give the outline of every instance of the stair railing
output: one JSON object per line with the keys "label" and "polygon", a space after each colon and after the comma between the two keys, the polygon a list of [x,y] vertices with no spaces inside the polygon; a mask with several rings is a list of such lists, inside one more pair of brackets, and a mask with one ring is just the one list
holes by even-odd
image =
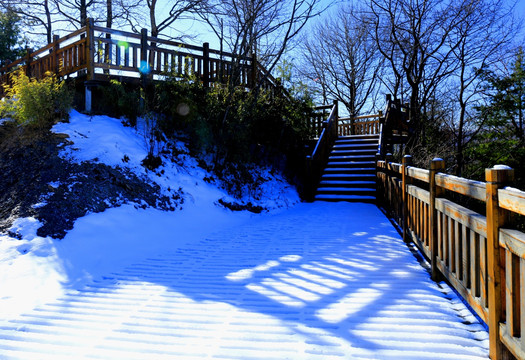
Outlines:
{"label": "stair railing", "polygon": [[386,155],[393,152],[393,146],[396,144],[403,144],[407,142],[410,130],[409,118],[408,117],[407,107],[401,103],[399,99],[392,100],[391,94],[386,95],[386,106],[384,114],[384,117],[380,117],[379,134],[380,136],[378,153],[381,159],[385,159]]}
{"label": "stair railing", "polygon": [[335,100],[328,117],[324,122],[322,131],[311,155],[306,156],[306,168],[307,172],[305,188],[305,198],[309,201],[313,201],[316,189],[320,181],[322,172],[326,165],[332,148],[338,136],[338,104]]}

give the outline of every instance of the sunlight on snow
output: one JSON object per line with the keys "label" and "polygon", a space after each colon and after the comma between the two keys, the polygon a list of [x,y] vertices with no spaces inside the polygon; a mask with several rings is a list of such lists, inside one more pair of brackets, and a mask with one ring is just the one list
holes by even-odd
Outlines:
{"label": "sunlight on snow", "polygon": [[338,323],[346,319],[352,315],[360,312],[366,310],[366,308],[373,304],[384,292],[377,289],[361,289],[346,296],[322,309],[321,309],[316,312],[316,316],[320,319],[329,323]]}
{"label": "sunlight on snow", "polygon": [[356,232],[351,235],[353,236],[364,236],[368,234],[367,232]]}
{"label": "sunlight on snow", "polygon": [[[270,261],[252,268],[238,270],[238,271],[230,273],[224,277],[228,280],[233,281],[239,281],[246,280],[254,276],[255,272],[260,271],[266,271],[278,266],[281,265],[279,261],[271,260]],[[279,258],[280,262],[295,262],[300,261],[302,257],[298,255],[286,255]]]}

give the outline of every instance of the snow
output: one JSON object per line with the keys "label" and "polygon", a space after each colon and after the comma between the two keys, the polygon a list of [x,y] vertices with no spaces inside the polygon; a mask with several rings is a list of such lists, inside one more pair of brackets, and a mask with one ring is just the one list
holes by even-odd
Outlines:
{"label": "snow", "polygon": [[[140,164],[147,154],[143,119],[139,119],[138,130],[123,125],[121,120],[105,116],[89,116],[72,110],[69,122],[56,124],[53,128],[53,132],[67,134],[72,144],[61,149],[61,156],[74,162],[93,161],[129,169],[141,177],[160,186],[163,194],[169,195],[181,188],[185,197],[182,211],[166,212],[151,208],[142,209],[142,204],[129,204],[97,214],[90,214],[78,220],[73,228],[62,241],[37,237],[36,232],[41,225],[35,218],[17,219],[9,231],[21,239],[0,235],[0,281],[2,288],[0,295],[0,319],[14,318],[23,312],[63,294],[67,289],[78,287],[116,268],[124,266],[149,254],[155,254],[168,247],[181,246],[200,239],[210,232],[247,221],[252,215],[232,212],[216,205],[219,199],[237,201],[216,185],[203,181],[211,175],[196,165],[197,161],[188,155],[183,142],[175,143],[181,153],[174,163],[164,156],[162,166],[154,172],[147,170]],[[241,202],[249,202],[274,210],[290,207],[299,202],[298,193],[280,175],[272,175],[268,169],[260,169],[261,175],[268,179],[256,199],[249,193]],[[45,207],[47,195],[43,194],[39,203],[34,204],[32,208]],[[49,186],[56,188],[60,187],[60,182],[49,182]]]}
{"label": "snow", "polygon": [[[220,198],[234,200],[216,184],[203,181],[209,175],[184,150],[184,144],[178,142],[180,153],[174,162],[164,155],[162,167],[153,172],[145,170],[140,163],[148,152],[140,131],[122,125],[120,120],[104,116],[90,117],[73,111],[69,123],[57,124],[52,131],[68,134],[73,144],[64,147],[61,155],[73,162],[94,161],[129,169],[146,180],[157,183],[165,194],[181,187],[186,200],[181,209],[171,212],[129,204],[80,218],[62,240],[38,237],[37,230],[41,224],[34,218],[17,219],[9,232],[17,237],[0,234],[0,359],[154,359],[193,358],[336,359],[351,358],[374,359],[488,359],[487,333],[446,285],[433,283],[385,217],[372,204],[326,203],[300,204],[297,193],[283,178],[265,169],[259,170],[267,180],[260,194],[247,194],[241,201],[268,207],[269,213],[232,212],[216,204]],[[358,221],[352,221],[352,214],[358,214]]]}
{"label": "snow", "polygon": [[512,168],[506,165],[494,165],[493,169],[498,170],[512,170]]}

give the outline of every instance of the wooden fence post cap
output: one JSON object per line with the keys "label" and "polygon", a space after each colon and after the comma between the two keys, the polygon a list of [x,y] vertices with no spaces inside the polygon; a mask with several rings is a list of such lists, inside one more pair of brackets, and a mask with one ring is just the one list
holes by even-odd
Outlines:
{"label": "wooden fence post cap", "polygon": [[485,177],[487,182],[496,183],[502,183],[514,180],[514,169],[505,165],[496,165],[492,168],[485,169]]}
{"label": "wooden fence post cap", "polygon": [[403,164],[407,165],[411,165],[413,159],[411,155],[404,155],[403,158]]}
{"label": "wooden fence post cap", "polygon": [[445,161],[443,159],[439,158],[435,158],[431,160],[431,168],[432,170],[439,169],[444,169],[445,165]]}

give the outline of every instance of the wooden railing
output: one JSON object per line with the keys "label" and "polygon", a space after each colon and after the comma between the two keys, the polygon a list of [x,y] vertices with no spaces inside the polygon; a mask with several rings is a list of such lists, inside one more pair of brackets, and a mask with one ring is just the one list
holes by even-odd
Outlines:
{"label": "wooden railing", "polygon": [[319,139],[327,123],[328,118],[333,108],[333,104],[331,105],[327,105],[319,106],[315,107],[313,112],[307,120],[307,125],[309,129],[310,138],[315,139]]}
{"label": "wooden railing", "polygon": [[323,111],[329,108],[330,110],[328,117],[323,123],[322,129],[317,142],[311,155],[308,155],[306,159],[307,183],[305,186],[305,198],[310,201],[313,201],[316,189],[321,177],[323,171],[327,163],[329,155],[338,136],[338,105],[336,100],[332,106],[326,106],[318,107],[317,110]]}
{"label": "wooden railing", "polygon": [[386,95],[386,109],[383,117],[380,118],[380,128],[379,132],[380,136],[379,143],[379,151],[381,158],[385,158],[386,154],[394,152],[394,146],[404,144],[408,141],[410,133],[410,124],[407,106],[403,105],[398,99],[392,99],[391,95]]}
{"label": "wooden railing", "polygon": [[248,57],[210,49],[208,44],[204,43],[202,47],[170,41],[148,36],[146,28],[139,34],[96,26],[90,18],[86,26],[62,38],[55,36],[53,43],[34,52],[29,49],[26,56],[0,68],[0,85],[9,83],[9,74],[18,69],[25,71],[27,75],[38,79],[43,77],[47,71],[63,77],[82,77],[86,80],[104,81],[114,77],[124,81],[136,79],[146,79],[161,80],[168,74],[177,77],[190,77],[202,81],[206,86],[213,82],[225,83],[231,79],[234,85],[249,88],[256,86],[267,89],[281,88],[279,82],[252,56]]}
{"label": "wooden railing", "polygon": [[[404,156],[402,164],[380,159],[377,163],[378,205],[386,209],[403,229],[403,240],[412,240],[431,263],[433,279],[445,278],[489,326],[490,355],[493,360],[511,358],[509,352],[519,359],[525,359],[525,233],[516,229],[515,217],[525,215],[525,192],[506,186],[512,185],[514,170],[499,166],[486,171],[486,182],[475,181],[444,174],[444,160],[434,158],[428,170],[411,166],[411,156]],[[466,203],[479,202],[483,211],[476,212],[471,206],[460,205],[456,200],[457,196],[472,199]]]}
{"label": "wooden railing", "polygon": [[360,116],[354,117],[349,117],[339,118],[339,126],[338,130],[339,132],[339,136],[360,135],[365,135],[380,134],[380,121],[384,115],[380,111],[379,114],[367,115]]}

